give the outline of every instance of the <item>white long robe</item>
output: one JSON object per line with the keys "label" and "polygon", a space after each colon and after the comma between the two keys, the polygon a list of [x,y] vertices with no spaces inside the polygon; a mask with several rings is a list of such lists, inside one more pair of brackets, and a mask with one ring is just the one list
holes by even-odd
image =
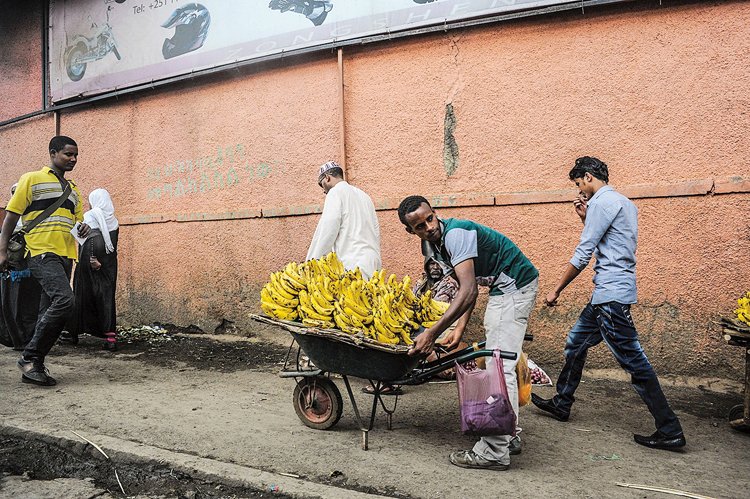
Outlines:
{"label": "white long robe", "polygon": [[372,200],[365,192],[349,184],[345,181],[340,181],[330,189],[326,196],[323,211],[307,254],[307,260],[319,258],[334,250],[348,271],[359,266],[364,278],[369,279],[375,271],[381,269],[380,238],[379,223]]}

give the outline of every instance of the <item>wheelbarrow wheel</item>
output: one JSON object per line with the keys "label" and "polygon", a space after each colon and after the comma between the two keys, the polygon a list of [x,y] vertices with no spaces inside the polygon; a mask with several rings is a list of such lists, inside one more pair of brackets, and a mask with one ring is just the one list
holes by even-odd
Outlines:
{"label": "wheelbarrow wheel", "polygon": [[739,419],[743,417],[744,410],[744,406],[742,404],[734,406],[729,410],[727,417],[728,421],[733,421]]}
{"label": "wheelbarrow wheel", "polygon": [[328,378],[322,377],[311,377],[300,380],[296,385],[293,396],[293,403],[295,411],[301,421],[307,426],[314,429],[324,430],[333,427],[339,420],[342,414],[343,402],[341,394],[335,383]]}

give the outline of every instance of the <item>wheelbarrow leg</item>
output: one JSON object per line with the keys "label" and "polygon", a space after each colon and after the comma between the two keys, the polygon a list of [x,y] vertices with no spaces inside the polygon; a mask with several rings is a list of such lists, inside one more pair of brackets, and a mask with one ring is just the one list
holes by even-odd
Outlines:
{"label": "wheelbarrow leg", "polygon": [[393,413],[395,412],[398,402],[399,396],[396,394],[392,409],[388,407],[382,397],[382,393],[383,389],[387,386],[392,386],[381,382],[375,382],[377,383],[372,385],[375,390],[375,398],[377,403],[378,401],[386,414],[387,422],[387,430],[393,430]]}
{"label": "wheelbarrow leg", "polygon": [[374,424],[375,414],[377,407],[378,396],[377,395],[373,401],[369,424],[369,426],[365,427],[357,406],[351,386],[346,375],[342,375],[354,412],[362,433],[362,450],[368,450],[369,438],[369,430],[371,430]]}

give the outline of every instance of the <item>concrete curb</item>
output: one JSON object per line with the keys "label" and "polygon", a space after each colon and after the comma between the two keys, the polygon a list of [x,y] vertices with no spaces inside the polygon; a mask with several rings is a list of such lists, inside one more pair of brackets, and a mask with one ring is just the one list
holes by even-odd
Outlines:
{"label": "concrete curb", "polygon": [[[283,494],[302,499],[324,498],[349,499],[383,498],[383,496],[364,493],[307,481],[243,466],[168,450],[105,435],[90,435],[79,432],[85,437],[95,443],[105,451],[113,463],[144,464],[165,466],[200,479],[233,487],[248,488],[260,491]],[[27,423],[5,421],[0,424],[0,436],[12,437],[28,440],[35,440],[55,445],[81,456],[89,456],[92,452],[101,458],[101,454],[87,443],[71,433],[59,430],[33,428]]]}

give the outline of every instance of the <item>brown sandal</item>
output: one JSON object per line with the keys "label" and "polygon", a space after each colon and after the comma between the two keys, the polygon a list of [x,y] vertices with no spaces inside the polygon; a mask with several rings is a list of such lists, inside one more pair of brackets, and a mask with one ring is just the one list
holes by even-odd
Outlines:
{"label": "brown sandal", "polygon": [[[397,385],[385,385],[381,387],[380,394],[381,396],[402,395],[403,393],[401,386]],[[375,388],[371,385],[367,385],[362,388],[362,392],[366,394],[373,395],[375,394]]]}

